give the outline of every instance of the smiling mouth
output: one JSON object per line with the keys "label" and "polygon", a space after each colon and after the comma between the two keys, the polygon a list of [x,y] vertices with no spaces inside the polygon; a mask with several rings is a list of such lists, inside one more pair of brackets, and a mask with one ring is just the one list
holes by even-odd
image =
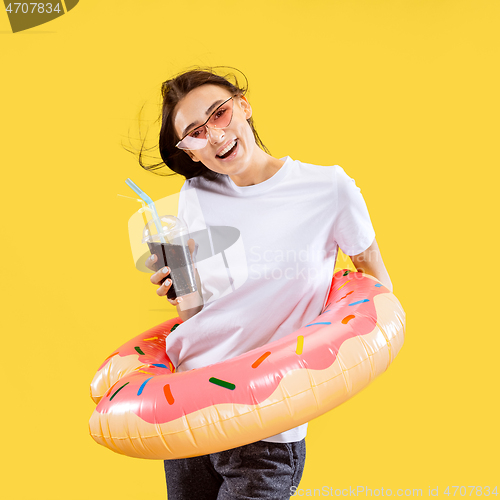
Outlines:
{"label": "smiling mouth", "polygon": [[238,139],[235,139],[233,147],[226,153],[223,155],[222,156],[216,155],[217,158],[221,158],[222,159],[226,158],[231,155],[234,151],[237,145],[238,141]]}

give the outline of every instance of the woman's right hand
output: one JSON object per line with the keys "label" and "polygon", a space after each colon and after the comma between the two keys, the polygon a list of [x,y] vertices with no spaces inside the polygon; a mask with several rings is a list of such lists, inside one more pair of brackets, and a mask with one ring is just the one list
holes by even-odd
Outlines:
{"label": "woman's right hand", "polygon": [[[167,266],[154,273],[150,278],[151,282],[156,285],[160,285],[156,291],[157,295],[162,296],[166,296],[169,290],[172,285],[171,279],[166,279],[161,285],[160,283],[164,278],[170,274],[170,270],[168,266]],[[153,254],[150,258],[147,259],[145,265],[154,272],[154,267],[153,267],[157,260],[157,256]],[[177,305],[182,301],[182,297],[178,297],[173,300],[167,297],[167,300],[173,305]]]}

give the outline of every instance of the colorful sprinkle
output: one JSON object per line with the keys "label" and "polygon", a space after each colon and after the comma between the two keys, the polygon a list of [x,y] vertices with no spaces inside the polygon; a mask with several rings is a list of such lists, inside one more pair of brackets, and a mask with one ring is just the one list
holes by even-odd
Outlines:
{"label": "colorful sprinkle", "polygon": [[251,365],[253,369],[254,368],[257,368],[271,353],[272,352],[268,351],[261,356]]}
{"label": "colorful sprinkle", "polygon": [[149,377],[151,378],[146,379],[142,384],[139,389],[137,396],[140,396],[142,393],[144,388],[148,381],[152,379],[154,377]]}
{"label": "colorful sprinkle", "polygon": [[318,323],[314,323],[306,325],[306,327],[317,325],[322,325],[320,324],[329,325],[332,323],[330,322],[316,322]]}
{"label": "colorful sprinkle", "polygon": [[383,285],[379,283],[380,284],[375,284],[375,287],[382,287]]}
{"label": "colorful sprinkle", "polygon": [[174,324],[170,331],[171,332],[172,332],[181,324]]}
{"label": "colorful sprinkle", "polygon": [[171,405],[174,403],[174,399],[172,394],[171,392],[170,385],[168,384],[166,384],[163,389],[165,397],[168,403]]}
{"label": "colorful sprinkle", "polygon": [[349,280],[347,281],[340,286],[337,290],[337,291],[339,290],[344,286],[350,282],[352,280]]}
{"label": "colorful sprinkle", "polygon": [[347,304],[350,306],[356,305],[362,303],[367,302],[370,300],[368,299],[364,299],[353,303]]}
{"label": "colorful sprinkle", "polygon": [[348,270],[342,275],[345,276],[351,272],[352,271]]}
{"label": "colorful sprinkle", "polygon": [[301,334],[297,337],[297,341],[296,354],[300,355],[301,353],[302,355],[303,348],[304,338]]}
{"label": "colorful sprinkle", "polygon": [[336,301],[337,303],[344,299],[345,298],[349,295],[353,293],[355,291],[351,291],[349,292],[344,296],[340,299]]}
{"label": "colorful sprinkle", "polygon": [[169,367],[171,372],[174,373],[175,371],[175,369],[172,363],[170,361],[169,363]]}
{"label": "colorful sprinkle", "polygon": [[144,341],[148,341],[158,339],[158,337],[153,337],[151,338],[145,339],[141,339]]}
{"label": "colorful sprinkle", "polygon": [[350,320],[355,318],[355,315],[349,315],[345,317],[341,322],[343,324],[347,324]]}
{"label": "colorful sprinkle", "polygon": [[152,364],[151,366],[163,368],[168,369],[168,367],[164,364]]}
{"label": "colorful sprinkle", "polygon": [[154,374],[153,373],[142,370],[139,370],[140,374],[141,373],[152,375],[156,375]]}
{"label": "colorful sprinkle", "polygon": [[111,396],[110,401],[115,397],[117,393],[127,385],[130,383],[128,382],[126,383],[121,387]]}
{"label": "colorful sprinkle", "polygon": [[229,382],[224,381],[216,378],[215,377],[211,377],[209,380],[209,382],[231,390],[233,390],[235,389],[235,385]]}
{"label": "colorful sprinkle", "polygon": [[139,346],[135,346],[134,348],[140,355],[144,355],[144,353]]}

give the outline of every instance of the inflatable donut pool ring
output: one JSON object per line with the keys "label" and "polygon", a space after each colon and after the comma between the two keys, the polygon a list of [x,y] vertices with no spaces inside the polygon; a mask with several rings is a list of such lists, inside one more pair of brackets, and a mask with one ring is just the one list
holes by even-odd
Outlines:
{"label": "inflatable donut pool ring", "polygon": [[91,384],[91,396],[97,406],[89,421],[90,434],[96,442],[118,453],[133,457],[151,459],[170,459],[191,457],[222,451],[263,439],[305,423],[336,407],[367,386],[375,377],[384,372],[395,358],[404,343],[405,314],[397,298],[376,279],[368,275],[343,269],[334,274],[326,306],[315,320],[283,338],[223,362],[176,374],[165,350],[165,339],[182,321],[178,318],[171,319],[137,336],[108,356],[97,372]]}

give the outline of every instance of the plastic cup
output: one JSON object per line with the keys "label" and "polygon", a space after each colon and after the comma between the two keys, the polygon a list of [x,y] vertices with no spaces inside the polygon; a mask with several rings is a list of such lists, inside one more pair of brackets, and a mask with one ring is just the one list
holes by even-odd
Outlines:
{"label": "plastic cup", "polygon": [[190,294],[197,291],[197,287],[195,273],[187,241],[190,237],[185,224],[174,216],[166,215],[159,218],[162,226],[162,234],[169,243],[165,243],[161,242],[160,234],[151,234],[151,230],[155,227],[152,220],[144,227],[143,243],[147,242],[151,255],[157,255],[157,260],[153,264],[154,270],[157,271],[166,266],[170,267],[170,275],[164,278],[160,283],[162,283],[168,278],[172,279],[172,284],[167,293],[167,297],[172,300],[182,296]]}

